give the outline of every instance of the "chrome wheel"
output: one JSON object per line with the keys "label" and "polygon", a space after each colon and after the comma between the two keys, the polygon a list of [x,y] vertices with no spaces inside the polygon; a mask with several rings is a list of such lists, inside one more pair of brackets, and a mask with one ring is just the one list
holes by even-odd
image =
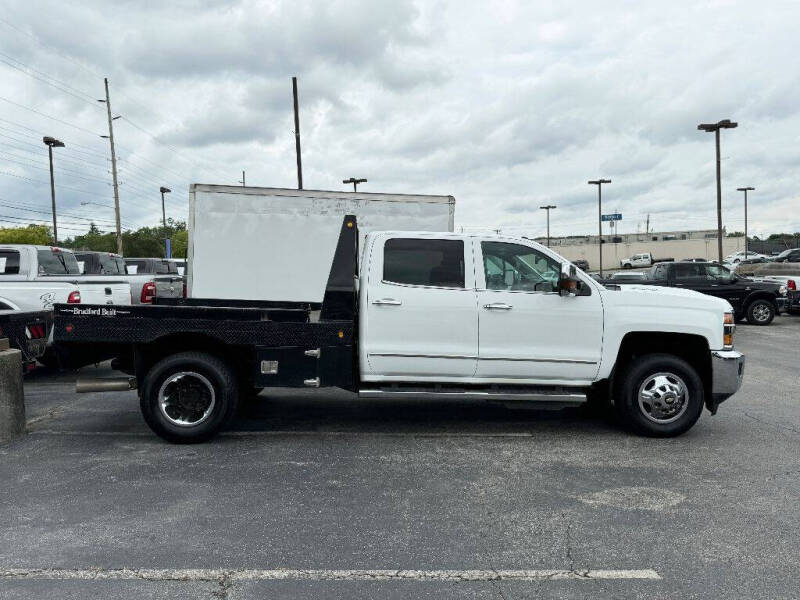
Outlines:
{"label": "chrome wheel", "polygon": [[645,379],[639,388],[638,395],[638,404],[643,415],[649,420],[659,424],[666,424],[674,422],[682,416],[687,410],[689,397],[687,386],[680,377],[672,373],[661,372],[651,375]]}
{"label": "chrome wheel", "polygon": [[216,398],[214,388],[210,381],[204,376],[195,372],[178,372],[167,378],[160,387],[158,395],[158,404],[162,415],[173,425],[188,427],[198,425],[209,418],[216,404]]}
{"label": "chrome wheel", "polygon": [[767,304],[763,303],[759,303],[751,309],[751,314],[757,322],[763,322],[768,321],[772,313],[771,309]]}

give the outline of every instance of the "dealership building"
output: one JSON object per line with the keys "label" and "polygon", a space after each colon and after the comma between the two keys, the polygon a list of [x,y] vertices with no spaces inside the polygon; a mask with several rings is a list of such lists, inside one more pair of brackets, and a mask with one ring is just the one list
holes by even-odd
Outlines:
{"label": "dealership building", "polygon": [[[603,269],[620,269],[620,261],[635,254],[649,252],[656,258],[673,258],[677,260],[692,258],[704,258],[710,260],[718,260],[717,241],[717,229],[709,230],[676,231],[603,235]],[[585,236],[550,237],[550,247],[569,260],[586,259],[592,271],[599,268],[599,251],[598,236]],[[723,257],[744,248],[744,237],[726,237],[723,228]],[[540,237],[535,240],[542,244],[546,244],[548,239]]]}

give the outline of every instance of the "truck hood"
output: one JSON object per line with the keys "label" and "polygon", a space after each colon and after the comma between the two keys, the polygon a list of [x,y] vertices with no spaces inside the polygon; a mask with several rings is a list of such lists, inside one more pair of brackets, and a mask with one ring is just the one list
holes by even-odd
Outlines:
{"label": "truck hood", "polygon": [[669,307],[717,309],[721,312],[733,310],[730,303],[723,299],[703,294],[697,291],[678,288],[649,285],[640,285],[633,283],[629,284],[621,283],[618,290],[610,289],[610,293],[620,294],[621,298],[615,303],[630,306],[650,306],[659,305]]}
{"label": "truck hood", "polygon": [[709,348],[715,350],[723,348],[723,313],[733,311],[728,301],[691,290],[648,285],[626,284],[606,289],[603,295],[605,322],[604,327],[610,347],[617,348],[625,334],[632,332],[646,332],[688,334],[704,337]]}

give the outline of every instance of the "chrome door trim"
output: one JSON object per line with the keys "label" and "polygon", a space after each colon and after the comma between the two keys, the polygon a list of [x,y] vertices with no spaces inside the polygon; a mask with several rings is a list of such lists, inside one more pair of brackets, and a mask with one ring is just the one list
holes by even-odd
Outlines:
{"label": "chrome door trim", "polygon": [[430,358],[453,359],[477,359],[477,355],[466,355],[444,354],[428,354],[406,353],[378,352],[370,352],[367,356],[384,357],[393,357],[416,358]]}
{"label": "chrome door trim", "polygon": [[478,356],[479,360],[506,361],[531,362],[563,363],[568,364],[582,364],[595,365],[599,362],[590,360],[572,359],[542,358],[507,357],[497,356]]}

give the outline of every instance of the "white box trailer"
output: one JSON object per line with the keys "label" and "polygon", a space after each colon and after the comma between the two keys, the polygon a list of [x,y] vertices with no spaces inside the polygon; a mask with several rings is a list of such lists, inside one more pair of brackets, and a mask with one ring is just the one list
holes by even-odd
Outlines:
{"label": "white box trailer", "polygon": [[357,216],[360,236],[375,230],[418,231],[453,231],[455,200],[453,196],[442,196],[307,190],[192,184],[190,190],[187,289],[189,297],[204,298],[321,302],[344,215],[351,214]]}

